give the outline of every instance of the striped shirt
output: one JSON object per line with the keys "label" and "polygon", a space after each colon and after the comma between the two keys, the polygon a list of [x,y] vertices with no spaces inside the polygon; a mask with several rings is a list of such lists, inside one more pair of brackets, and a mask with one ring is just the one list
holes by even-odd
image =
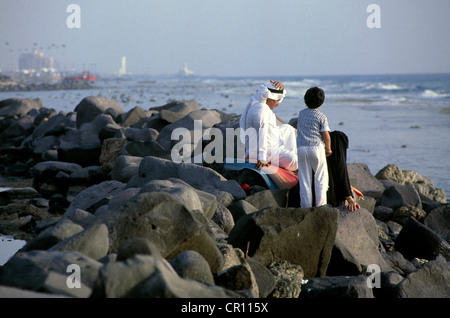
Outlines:
{"label": "striped shirt", "polygon": [[297,124],[297,146],[313,146],[320,145],[322,141],[322,137],[321,132],[326,131],[330,131],[327,118],[322,112],[317,109],[307,108],[299,112]]}

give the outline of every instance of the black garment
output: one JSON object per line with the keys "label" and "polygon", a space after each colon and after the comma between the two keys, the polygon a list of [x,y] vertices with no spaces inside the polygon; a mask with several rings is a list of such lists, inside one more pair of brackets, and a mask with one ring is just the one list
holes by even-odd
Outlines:
{"label": "black garment", "polygon": [[347,159],[348,137],[342,132],[338,131],[330,132],[332,154],[327,157],[328,172],[329,178],[329,188],[327,194],[327,203],[333,206],[337,206],[341,205],[347,196],[352,196],[352,193],[347,168]]}

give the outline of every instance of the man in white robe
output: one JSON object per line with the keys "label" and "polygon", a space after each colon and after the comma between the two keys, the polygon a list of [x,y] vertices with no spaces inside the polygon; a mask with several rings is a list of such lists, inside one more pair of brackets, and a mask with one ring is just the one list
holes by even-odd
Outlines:
{"label": "man in white robe", "polygon": [[260,86],[255,95],[252,96],[245,110],[240,117],[241,141],[245,144],[246,158],[251,162],[255,162],[255,167],[259,169],[270,164],[295,172],[298,168],[296,137],[296,130],[291,125],[287,124],[277,125],[277,118],[273,111],[282,101],[286,95],[286,91],[283,84],[277,81],[269,81],[271,82]]}

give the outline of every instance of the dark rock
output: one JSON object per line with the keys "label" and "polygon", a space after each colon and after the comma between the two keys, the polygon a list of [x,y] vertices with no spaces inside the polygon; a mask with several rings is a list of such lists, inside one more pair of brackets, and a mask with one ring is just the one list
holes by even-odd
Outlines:
{"label": "dark rock", "polygon": [[397,237],[395,242],[396,250],[402,254],[406,259],[411,260],[417,257],[429,260],[433,260],[440,254],[450,261],[450,247],[448,243],[430,229],[413,218],[411,216],[405,224]]}
{"label": "dark rock", "polygon": [[304,269],[305,277],[324,276],[326,272],[331,255],[331,251],[336,235],[338,210],[326,207],[312,209],[290,208],[269,208],[244,216],[239,219],[229,235],[228,242],[243,251],[248,251],[248,255],[266,266],[271,263],[278,260],[285,260],[291,263],[299,265]]}
{"label": "dark rock", "polygon": [[217,203],[217,207],[212,217],[212,221],[213,221],[228,235],[231,230],[235,224],[231,211],[221,203]]}
{"label": "dark rock", "polygon": [[207,284],[211,285],[215,285],[214,279],[210,268],[208,263],[197,251],[187,250],[180,253],[170,260],[170,264],[171,264],[173,268],[181,278],[195,280]]}
{"label": "dark rock", "polygon": [[369,169],[367,165],[362,163],[351,163],[346,165],[347,167],[350,183],[361,192],[365,193],[369,191],[381,192],[384,191],[384,187],[372,174]]}
{"label": "dark rock", "polygon": [[[92,289],[99,275],[99,271],[102,265],[98,262],[89,258],[78,252],[72,251],[55,251],[51,252],[45,251],[31,251],[29,252],[19,252],[8,261],[2,268],[0,272],[0,284],[10,286],[36,291],[40,291],[78,297],[90,297]],[[67,281],[69,275],[67,271],[70,264],[75,264],[79,266],[81,283],[81,288],[68,288]]]}
{"label": "dark rock", "polygon": [[133,126],[133,125],[143,121],[144,123],[149,116],[145,110],[138,106],[137,106],[126,112],[121,123],[122,128],[123,127],[129,127]]}
{"label": "dark rock", "polygon": [[305,285],[304,284],[299,299],[325,299],[360,298],[374,298],[372,289],[368,287],[367,280],[368,278],[362,275],[356,276],[329,276],[317,278],[310,278]]}
{"label": "dark rock", "polygon": [[75,112],[77,113],[76,124],[77,128],[80,128],[82,124],[87,123],[93,120],[97,115],[105,113],[109,108],[120,114],[124,113],[122,106],[116,102],[112,100],[101,97],[91,96],[83,99],[75,108]]}
{"label": "dark rock", "polygon": [[200,253],[208,262],[214,274],[223,267],[223,258],[215,243],[215,240],[203,215],[188,210],[178,200],[167,193],[161,192],[147,192],[138,195],[107,211],[96,216],[96,222],[105,223],[108,227],[110,235],[110,253],[116,252],[121,244],[132,237],[141,237],[146,238],[153,242],[160,251],[162,256],[170,259],[185,250],[194,250]]}
{"label": "dark rock", "polygon": [[160,107],[152,108],[152,111],[156,109],[160,110],[160,114],[162,119],[170,123],[173,123],[179,120],[195,110],[199,110],[199,106],[198,102],[194,101],[175,101]]}
{"label": "dark rock", "polygon": [[16,116],[21,117],[26,115],[30,111],[34,109],[39,110],[42,106],[42,100],[38,99],[10,98],[12,99],[8,99],[0,101],[0,116],[11,117]]}
{"label": "dark rock", "polygon": [[384,260],[379,250],[379,245],[378,228],[375,219],[367,210],[361,208],[356,211],[349,211],[341,208],[337,222],[337,229],[333,252],[328,269],[327,275],[331,276],[344,275],[357,275],[362,273],[369,264],[376,264],[380,267],[382,271],[387,271],[392,270],[388,263]]}
{"label": "dark rock", "polygon": [[33,188],[29,187],[24,187],[26,188],[7,188],[0,191],[0,206],[5,205],[7,205],[11,203],[25,200],[40,197],[39,193]]}
{"label": "dark rock", "polygon": [[235,180],[228,180],[210,168],[203,167],[192,163],[182,163],[178,164],[171,161],[149,156],[144,158],[140,164],[139,169],[139,177],[143,182],[147,182],[153,180],[172,178],[177,178],[182,180],[189,184],[193,187],[206,192],[216,195],[218,202],[222,202],[226,207],[234,199],[241,199],[246,197],[245,193]]}
{"label": "dark rock", "polygon": [[156,141],[150,140],[152,141],[131,141],[124,147],[131,156],[137,156],[141,157],[152,156],[158,157],[169,160],[171,159],[171,151],[164,148]]}
{"label": "dark rock", "polygon": [[433,182],[429,179],[417,173],[410,170],[400,170],[397,166],[393,164],[389,164],[383,168],[376,174],[376,178],[380,180],[390,180],[396,183],[401,184],[406,184],[411,183],[419,193],[432,200],[438,202],[442,203],[446,203],[446,196],[445,192],[441,189],[436,189]]}
{"label": "dark rock", "polygon": [[374,209],[373,214],[374,218],[375,218],[384,222],[386,222],[391,219],[392,216],[394,211],[393,210],[392,208],[383,206],[375,206]]}
{"label": "dark rock", "polygon": [[42,250],[46,250],[58,243],[84,230],[80,225],[74,223],[69,220],[62,220],[55,225],[48,228],[44,230],[25,244],[21,250],[23,251]]}
{"label": "dark rock", "polygon": [[383,258],[387,261],[396,272],[402,274],[408,274],[416,270],[416,267],[410,262],[404,258],[402,254],[396,251],[388,251],[384,253],[382,253]]}
{"label": "dark rock", "polygon": [[134,237],[122,243],[119,247],[116,260],[121,261],[125,260],[138,254],[143,255],[151,255],[155,257],[162,257],[159,251],[153,243],[149,239],[138,237]]}
{"label": "dark rock", "polygon": [[115,194],[121,192],[125,188],[126,184],[113,180],[107,181],[91,186],[80,192],[74,197],[68,209],[68,210],[75,209],[81,209],[94,214],[97,209],[103,205],[107,205],[109,201],[113,198]]}
{"label": "dark rock", "polygon": [[48,251],[77,251],[90,258],[95,259],[99,259],[103,257],[107,254],[109,247],[108,231],[107,227],[103,224],[97,224],[91,226],[76,234],[52,246]]}
{"label": "dark rock", "polygon": [[402,298],[450,298],[450,266],[445,263],[437,261],[430,261],[423,265],[421,269],[411,273],[402,281],[396,286],[397,297]]}
{"label": "dark rock", "polygon": [[410,184],[404,185],[397,184],[386,188],[383,193],[381,200],[380,205],[387,207],[391,207],[394,210],[402,206],[411,206],[415,207],[422,208],[420,197],[418,193],[414,187]]}
{"label": "dark rock", "polygon": [[258,211],[259,210],[246,200],[242,199],[243,200],[238,200],[231,204],[228,208],[232,215],[235,223],[239,220],[239,218],[248,214]]}
{"label": "dark rock", "polygon": [[448,242],[450,242],[450,205],[447,204],[440,207],[434,209],[427,215],[423,221],[424,225],[425,225]]}

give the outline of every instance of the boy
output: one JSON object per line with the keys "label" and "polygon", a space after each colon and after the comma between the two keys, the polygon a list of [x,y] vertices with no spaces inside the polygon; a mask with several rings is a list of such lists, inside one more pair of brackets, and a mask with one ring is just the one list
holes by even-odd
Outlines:
{"label": "boy", "polygon": [[[325,94],[323,90],[317,87],[309,88],[303,97],[307,108],[299,112],[297,124],[297,136],[298,170],[300,194],[301,207],[321,206],[327,204],[328,175],[327,162],[326,157],[332,155],[331,146],[331,142],[327,117],[318,109],[323,103],[325,99]],[[313,194],[312,183],[314,180],[315,205],[313,201]]]}

